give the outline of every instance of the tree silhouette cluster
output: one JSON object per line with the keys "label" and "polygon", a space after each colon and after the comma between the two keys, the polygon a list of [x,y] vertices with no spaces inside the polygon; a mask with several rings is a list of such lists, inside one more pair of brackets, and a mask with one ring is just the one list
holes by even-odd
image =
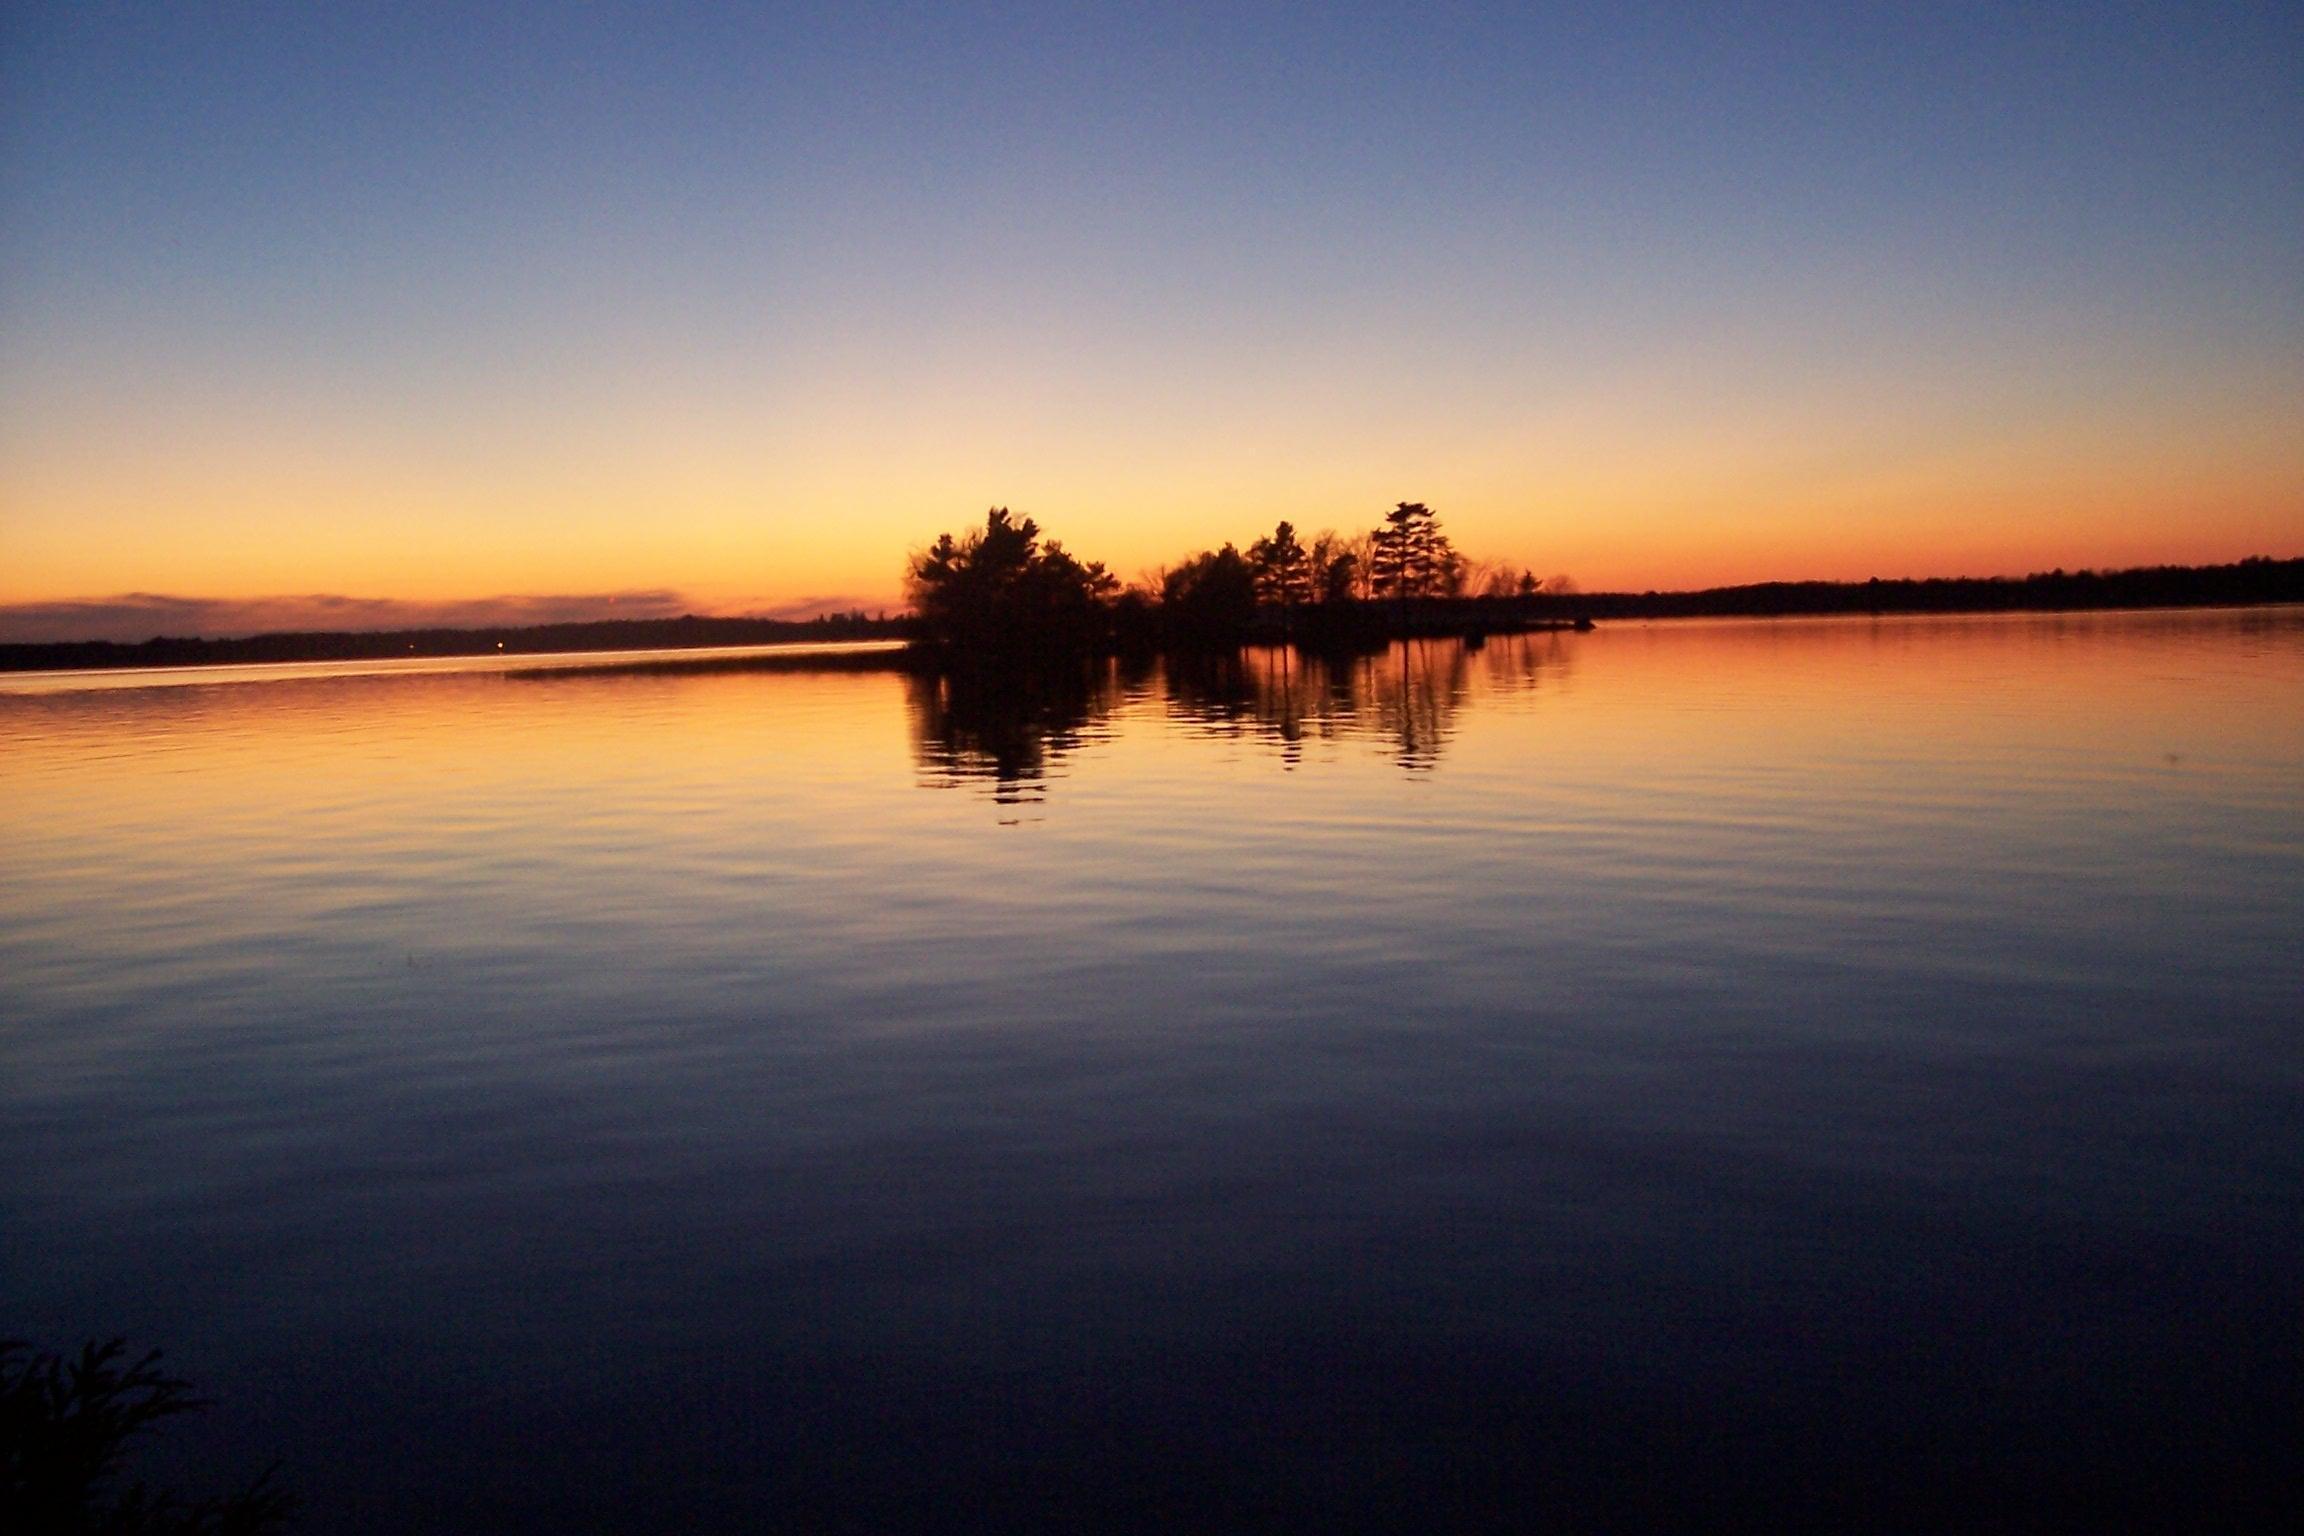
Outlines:
{"label": "tree silhouette cluster", "polygon": [[1370,551],[1371,580],[1377,596],[1399,599],[1455,596],[1461,583],[1463,561],[1445,535],[1439,532],[1436,515],[1424,503],[1398,503],[1371,536]]}
{"label": "tree silhouette cluster", "polygon": [[[1530,572],[1466,559],[1441,529],[1436,512],[1421,501],[1398,503],[1375,528],[1354,537],[1323,530],[1307,542],[1292,522],[1282,521],[1240,553],[1230,544],[1194,555],[1159,574],[1157,610],[1163,638],[1178,643],[1236,641],[1241,638],[1373,638],[1417,628],[1411,609],[1440,600],[1474,597],[1493,602],[1530,599],[1548,587]],[[1496,624],[1514,618],[1515,612],[1491,607],[1466,621]]]}
{"label": "tree silhouette cluster", "polygon": [[1216,551],[1203,551],[1164,571],[1159,582],[1159,616],[1171,639],[1222,638],[1243,634],[1254,619],[1258,598],[1270,581],[1268,572],[1227,543]]}
{"label": "tree silhouette cluster", "polygon": [[2251,558],[2230,565],[2048,573],[2012,578],[1784,583],[1677,593],[1582,593],[1572,578],[1466,558],[1441,529],[1435,510],[1422,502],[1400,502],[1372,530],[1352,537],[1325,530],[1308,540],[1288,520],[1246,545],[1201,550],[1123,590],[1099,563],[1081,564],[1052,542],[1039,545],[1037,524],[995,507],[983,528],[957,540],[948,534],[912,563],[910,588],[923,632],[945,654],[998,656],[1157,650],[1218,652],[1248,642],[1294,641],[1324,649],[1357,649],[1404,636],[1453,634],[1478,644],[1490,633],[1558,627],[1589,628],[1596,618],[2039,610],[2304,602],[2304,559]]}
{"label": "tree silhouette cluster", "polygon": [[1054,540],[1041,544],[1039,526],[1029,517],[1017,521],[1004,506],[989,511],[984,527],[956,538],[947,532],[911,560],[905,588],[928,644],[961,655],[1024,655],[1082,650],[1102,643],[1109,635],[1109,608],[1121,585],[1100,563],[1077,561]]}
{"label": "tree silhouette cluster", "polygon": [[[1053,541],[1041,544],[1037,524],[994,507],[982,527],[957,536],[947,533],[909,562],[906,587],[929,651],[949,657],[1030,655],[1099,649],[1220,648],[1252,639],[1301,639],[1327,642],[1374,641],[1422,627],[1413,607],[1465,595],[1469,576],[1485,570],[1484,600],[1527,599],[1540,590],[1534,575],[1500,565],[1481,567],[1459,555],[1429,505],[1403,502],[1367,533],[1351,537],[1324,530],[1308,542],[1288,520],[1242,549],[1231,543],[1195,553],[1124,590],[1100,563],[1080,563]],[[1494,625],[1516,616],[1490,607],[1467,621]]]}
{"label": "tree silhouette cluster", "polygon": [[1271,535],[1254,541],[1247,555],[1254,572],[1255,593],[1259,600],[1289,609],[1311,601],[1315,588],[1312,557],[1299,540],[1292,523],[1282,520]]}

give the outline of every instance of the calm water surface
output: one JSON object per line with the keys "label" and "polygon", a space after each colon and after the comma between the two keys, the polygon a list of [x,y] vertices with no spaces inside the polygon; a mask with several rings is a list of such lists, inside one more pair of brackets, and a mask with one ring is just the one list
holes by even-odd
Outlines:
{"label": "calm water surface", "polygon": [[279,1456],[315,1531],[1244,1527],[1689,1523],[2218,1528],[2293,1505],[2304,1453],[2304,614],[2240,613],[1660,626],[1413,648],[1332,667],[1269,651],[1231,667],[1107,670],[1036,698],[985,698],[846,663],[271,670],[0,682],[0,1333],[154,1341],[221,1403],[155,1453],[161,1474],[211,1488]]}

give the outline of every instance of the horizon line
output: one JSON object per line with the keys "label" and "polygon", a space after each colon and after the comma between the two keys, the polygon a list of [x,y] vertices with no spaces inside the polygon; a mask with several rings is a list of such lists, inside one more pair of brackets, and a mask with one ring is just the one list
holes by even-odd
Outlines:
{"label": "horizon line", "polygon": [[[309,593],[229,598],[143,592],[0,605],[0,645],[140,644],[152,640],[242,640],[294,634],[373,634],[450,630],[530,629],[603,623],[700,621],[802,624],[829,617],[902,618],[912,611],[907,603],[849,595],[809,596],[730,612],[699,603],[678,588],[651,588],[598,593],[512,594],[433,600]],[[2056,577],[2104,577],[2155,571],[2204,571],[2304,560],[2304,553],[2285,557],[2258,553],[2227,561],[2053,568],[2016,573],[1873,576],[1861,579],[1791,577],[1674,588],[1610,586],[1554,595],[1594,600],[1687,597],[1769,588],[1862,587],[1870,584],[2017,583]],[[154,622],[190,622],[174,630],[148,628]]]}

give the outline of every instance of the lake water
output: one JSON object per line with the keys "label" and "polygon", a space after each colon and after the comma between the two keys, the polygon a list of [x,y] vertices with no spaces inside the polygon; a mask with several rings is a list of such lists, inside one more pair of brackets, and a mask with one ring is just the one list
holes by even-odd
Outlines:
{"label": "lake water", "polygon": [[1662,1524],[2239,1529],[2297,1504],[2304,1436],[2304,613],[2270,612],[1637,626],[1411,648],[1335,666],[1259,651],[1232,667],[1107,669],[1027,699],[927,686],[866,660],[316,668],[0,680],[0,1334],[156,1343],[219,1404],[153,1444],[154,1469],[210,1489],[281,1458],[313,1531],[1368,1528]]}

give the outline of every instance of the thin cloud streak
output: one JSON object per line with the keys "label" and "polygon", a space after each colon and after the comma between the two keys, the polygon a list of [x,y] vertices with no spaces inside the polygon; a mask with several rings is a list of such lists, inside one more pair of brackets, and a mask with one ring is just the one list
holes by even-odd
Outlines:
{"label": "thin cloud streak", "polygon": [[373,631],[425,628],[481,628],[605,620],[678,617],[697,608],[682,591],[660,588],[584,594],[513,595],[434,601],[313,594],[231,598],[135,593],[98,598],[0,605],[0,642],[23,643],[106,640],[135,643],[158,636],[216,638],[299,631]]}
{"label": "thin cloud streak", "polygon": [[850,595],[808,596],[782,602],[730,606],[701,604],[678,588],[649,588],[597,593],[511,595],[432,601],[322,594],[227,598],[148,593],[0,605],[0,643],[111,641],[136,644],[151,638],[228,638],[282,632],[362,632],[436,628],[473,629],[626,619],[663,619],[695,614],[801,621],[832,613],[888,610],[887,601]]}

